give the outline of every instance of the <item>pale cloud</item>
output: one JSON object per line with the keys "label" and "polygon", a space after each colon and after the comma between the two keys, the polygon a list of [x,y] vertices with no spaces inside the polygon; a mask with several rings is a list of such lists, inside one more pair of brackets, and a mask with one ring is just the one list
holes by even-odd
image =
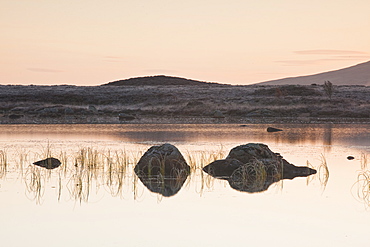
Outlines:
{"label": "pale cloud", "polygon": [[312,65],[316,65],[322,62],[322,60],[320,59],[316,60],[286,60],[276,61],[274,62],[279,63],[283,65],[284,66],[303,66]]}
{"label": "pale cloud", "polygon": [[365,55],[369,53],[357,51],[334,50],[308,50],[306,51],[296,51],[293,53],[308,55],[308,54],[315,55],[327,55],[323,58],[315,59],[311,59],[305,60],[307,59],[284,60],[275,61],[276,63],[280,63],[284,66],[301,66],[320,65],[326,62],[341,61],[365,61],[370,60],[370,55]]}
{"label": "pale cloud", "polygon": [[65,71],[52,69],[40,68],[28,68],[26,69],[33,72],[48,73],[58,73],[63,72]]}
{"label": "pale cloud", "polygon": [[308,50],[294,51],[294,53],[302,55],[353,55],[368,54],[368,53],[360,51],[341,50],[334,50],[326,49],[323,49],[319,50]]}

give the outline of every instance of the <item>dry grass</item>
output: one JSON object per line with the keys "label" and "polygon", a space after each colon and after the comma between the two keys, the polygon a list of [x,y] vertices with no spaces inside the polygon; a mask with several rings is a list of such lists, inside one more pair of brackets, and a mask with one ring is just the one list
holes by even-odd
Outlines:
{"label": "dry grass", "polygon": [[362,152],[361,154],[361,158],[360,160],[361,164],[361,168],[362,170],[366,170],[367,168],[368,159],[368,155],[367,154]]}
{"label": "dry grass", "polygon": [[94,87],[54,86],[51,87],[4,86],[0,86],[0,123],[119,123],[118,114],[123,113],[134,115],[137,119],[132,122],[144,122],[157,117],[164,121],[169,120],[186,122],[195,117],[199,121],[214,121],[213,117],[214,111],[221,111],[225,117],[224,121],[231,122],[237,122],[241,119],[262,123],[265,118],[280,118],[280,121],[295,122],[301,114],[306,114],[313,120],[328,121],[324,118],[334,118],[342,122],[349,118],[361,119],[370,117],[370,87],[346,86],[337,86],[330,99],[325,96],[324,88],[320,86],[225,86],[211,87],[213,86],[154,86]]}
{"label": "dry grass", "polygon": [[4,178],[6,176],[7,170],[8,165],[7,156],[6,152],[4,150],[0,150],[0,179]]}
{"label": "dry grass", "polygon": [[310,168],[314,169],[318,172],[315,174],[311,175],[306,178],[306,184],[308,185],[315,180],[318,179],[322,189],[322,192],[324,192],[326,188],[327,184],[329,180],[329,174],[330,176],[328,165],[326,158],[324,154],[321,154],[320,157],[320,161],[318,165],[315,165],[311,164],[311,162],[307,160],[306,162],[306,166]]}

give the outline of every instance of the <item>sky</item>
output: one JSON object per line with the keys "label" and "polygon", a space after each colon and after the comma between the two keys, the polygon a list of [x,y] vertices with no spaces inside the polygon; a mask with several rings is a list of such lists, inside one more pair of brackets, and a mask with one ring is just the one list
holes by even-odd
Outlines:
{"label": "sky", "polygon": [[0,84],[45,85],[58,85],[62,84],[94,86],[116,80],[142,76],[165,75],[182,77],[204,81],[244,85],[281,78],[313,74],[347,67],[370,60],[370,0],[262,0],[189,0],[185,1],[161,0],[0,0]]}

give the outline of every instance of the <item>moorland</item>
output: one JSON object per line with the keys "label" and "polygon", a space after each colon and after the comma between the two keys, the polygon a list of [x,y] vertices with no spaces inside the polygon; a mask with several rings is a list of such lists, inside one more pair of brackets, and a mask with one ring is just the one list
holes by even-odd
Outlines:
{"label": "moorland", "polygon": [[136,81],[131,83],[111,83],[99,86],[75,86],[69,85],[47,86],[40,86],[0,85],[0,124],[77,123],[241,123],[322,123],[326,122],[345,123],[365,123],[370,122],[370,86],[321,84],[301,85],[267,85],[259,84],[243,86],[201,82],[197,83],[185,79],[174,81],[164,76],[158,76]]}

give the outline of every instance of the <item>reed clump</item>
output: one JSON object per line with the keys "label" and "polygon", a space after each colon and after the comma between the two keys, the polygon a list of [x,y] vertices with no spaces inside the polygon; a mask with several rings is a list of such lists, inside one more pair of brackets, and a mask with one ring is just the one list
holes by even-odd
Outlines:
{"label": "reed clump", "polygon": [[5,151],[4,150],[0,150],[0,179],[1,179],[6,176],[8,164],[7,158],[7,155]]}
{"label": "reed clump", "polygon": [[367,169],[368,157],[368,155],[367,154],[362,152],[361,155],[360,161],[361,163],[361,169],[363,170]]}
{"label": "reed clump", "polygon": [[122,198],[123,193],[124,183],[130,163],[129,157],[125,150],[121,151],[116,151],[112,153],[109,150],[106,156],[106,165],[105,172],[106,176],[105,180],[110,192],[112,196],[121,196]]}

